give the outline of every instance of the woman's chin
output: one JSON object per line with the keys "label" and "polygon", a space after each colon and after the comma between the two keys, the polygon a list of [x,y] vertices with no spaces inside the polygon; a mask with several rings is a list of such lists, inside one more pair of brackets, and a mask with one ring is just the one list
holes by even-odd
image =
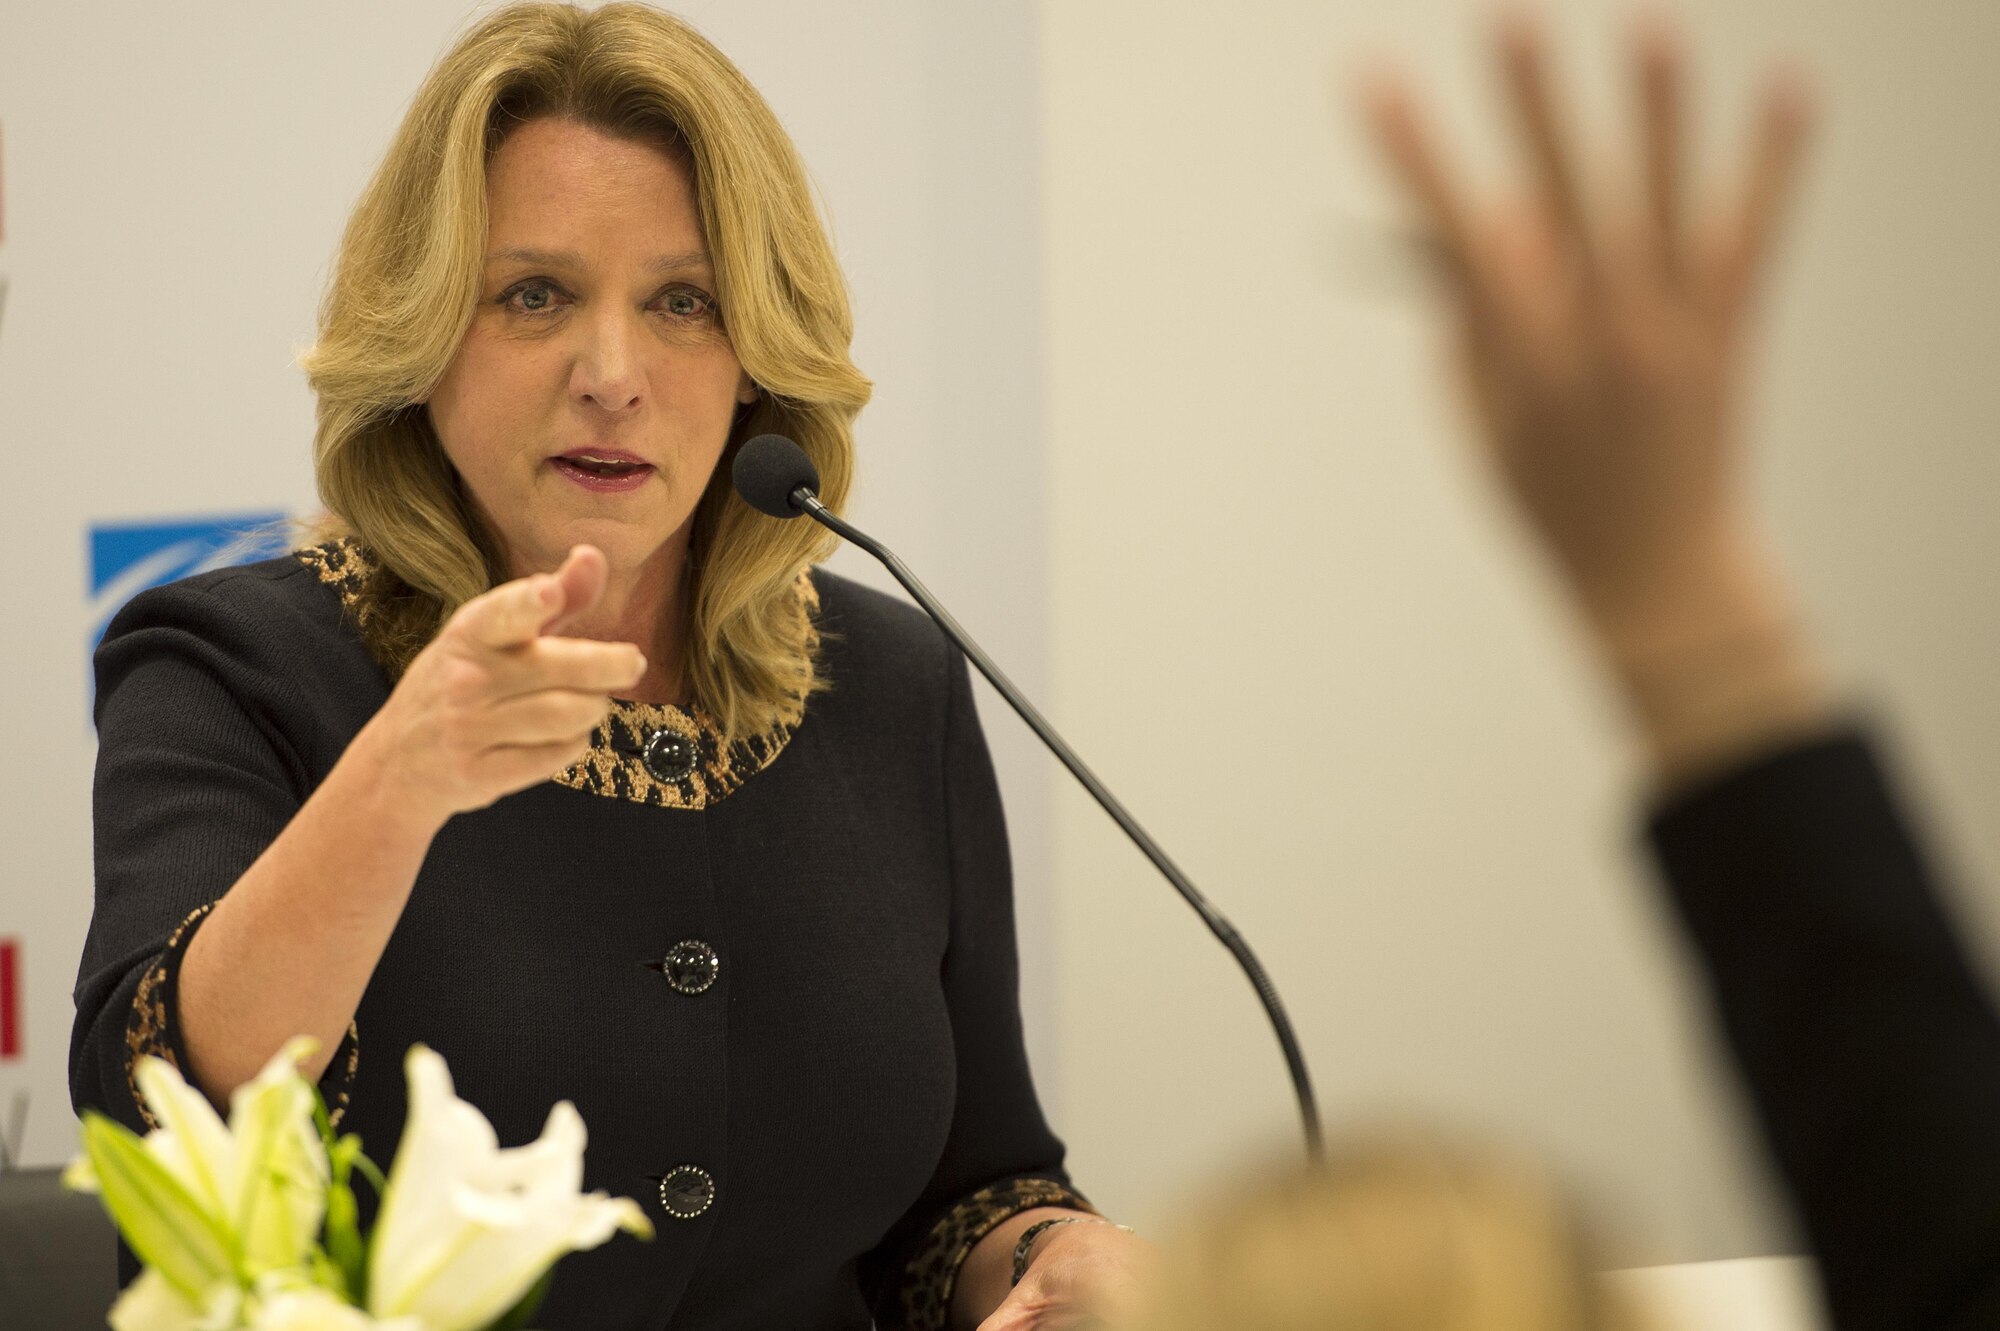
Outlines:
{"label": "woman's chin", "polygon": [[578,545],[591,545],[604,554],[612,580],[635,573],[660,559],[671,540],[671,533],[663,534],[659,525],[609,517],[590,517],[553,524],[537,533],[531,548],[536,551],[536,569],[547,571],[559,566],[570,550]]}

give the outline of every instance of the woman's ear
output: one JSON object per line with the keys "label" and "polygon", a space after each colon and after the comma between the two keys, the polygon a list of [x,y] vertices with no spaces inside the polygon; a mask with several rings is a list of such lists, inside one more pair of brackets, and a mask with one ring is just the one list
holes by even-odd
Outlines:
{"label": "woman's ear", "polygon": [[748,405],[755,402],[761,390],[746,370],[739,373],[739,382],[736,398],[739,405]]}

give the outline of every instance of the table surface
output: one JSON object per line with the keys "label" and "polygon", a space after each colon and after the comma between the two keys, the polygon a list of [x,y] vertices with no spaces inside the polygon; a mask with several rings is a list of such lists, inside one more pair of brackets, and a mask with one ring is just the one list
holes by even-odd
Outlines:
{"label": "table surface", "polygon": [[1763,1257],[1632,1269],[1607,1273],[1602,1279],[1649,1311],[1663,1331],[1827,1331],[1810,1259],[1799,1257]]}

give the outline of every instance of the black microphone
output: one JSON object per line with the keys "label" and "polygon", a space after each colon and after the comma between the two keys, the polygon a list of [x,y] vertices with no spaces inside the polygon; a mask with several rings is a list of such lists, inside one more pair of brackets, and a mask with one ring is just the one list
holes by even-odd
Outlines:
{"label": "black microphone", "polygon": [[1284,1054],[1302,1120],[1308,1155],[1316,1162],[1323,1157],[1322,1128],[1307,1068],[1281,1000],[1260,963],[1235,927],[1201,894],[1162,849],[1016,687],[894,553],[826,508],[818,498],[819,473],[811,460],[793,440],[777,434],[761,434],[744,443],[733,462],[732,479],[738,494],[756,510],[781,520],[807,515],[880,561],[1156,867],[1238,962],[1258,995]]}

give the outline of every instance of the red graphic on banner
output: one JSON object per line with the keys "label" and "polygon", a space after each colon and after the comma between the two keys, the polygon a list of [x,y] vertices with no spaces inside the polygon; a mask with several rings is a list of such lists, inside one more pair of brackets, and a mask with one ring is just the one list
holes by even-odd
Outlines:
{"label": "red graphic on banner", "polygon": [[17,938],[0,939],[0,1060],[12,1060],[20,1055],[19,1021],[20,1017],[19,984],[20,968],[19,964],[20,946]]}

